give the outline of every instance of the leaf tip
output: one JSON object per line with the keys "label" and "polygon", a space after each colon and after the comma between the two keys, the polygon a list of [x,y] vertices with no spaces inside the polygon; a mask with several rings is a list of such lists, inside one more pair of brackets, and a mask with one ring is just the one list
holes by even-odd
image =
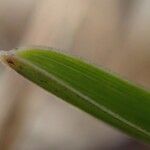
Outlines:
{"label": "leaf tip", "polygon": [[1,50],[0,53],[0,61],[4,64],[6,64],[10,66],[14,66],[15,65],[14,56],[13,58],[14,52],[14,50],[7,51]]}

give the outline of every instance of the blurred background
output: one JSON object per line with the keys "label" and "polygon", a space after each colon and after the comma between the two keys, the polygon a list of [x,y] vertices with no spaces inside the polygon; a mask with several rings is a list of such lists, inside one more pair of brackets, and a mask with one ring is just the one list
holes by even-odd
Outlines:
{"label": "blurred background", "polygon": [[[150,89],[150,12],[150,0],[43,0],[0,0],[0,49],[9,50],[20,46],[35,45],[41,45],[53,47],[63,50],[67,52],[85,59],[90,62],[108,69],[136,83],[143,85],[145,88]],[[133,139],[104,123],[99,121],[74,107],[69,105],[28,81],[10,69],[0,66],[0,150],[149,150],[150,147]]]}

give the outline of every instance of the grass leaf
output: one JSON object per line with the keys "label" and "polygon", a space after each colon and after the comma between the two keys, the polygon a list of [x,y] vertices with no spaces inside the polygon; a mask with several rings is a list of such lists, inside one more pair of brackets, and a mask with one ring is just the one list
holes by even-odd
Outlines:
{"label": "grass leaf", "polygon": [[150,141],[150,92],[145,90],[115,76],[101,69],[80,60],[71,56],[66,55],[59,52],[53,51],[52,49],[46,50],[38,48],[27,48],[22,50],[12,51],[2,55],[2,60],[6,63],[20,74],[52,93],[61,98],[67,102],[73,104],[73,105],[97,118],[102,120],[136,138],[141,139],[149,143]]}

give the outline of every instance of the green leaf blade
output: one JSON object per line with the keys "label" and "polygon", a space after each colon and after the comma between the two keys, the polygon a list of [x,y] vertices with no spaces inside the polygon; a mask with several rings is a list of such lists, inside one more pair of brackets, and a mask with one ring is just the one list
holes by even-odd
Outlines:
{"label": "green leaf blade", "polygon": [[43,50],[36,48],[29,49],[17,51],[4,57],[5,61],[14,69],[19,73],[40,86],[59,97],[83,110],[86,112],[99,119],[101,119],[110,124],[133,136],[144,140],[150,142],[150,93],[132,84],[96,67],[86,63],[78,59],[50,50]]}

